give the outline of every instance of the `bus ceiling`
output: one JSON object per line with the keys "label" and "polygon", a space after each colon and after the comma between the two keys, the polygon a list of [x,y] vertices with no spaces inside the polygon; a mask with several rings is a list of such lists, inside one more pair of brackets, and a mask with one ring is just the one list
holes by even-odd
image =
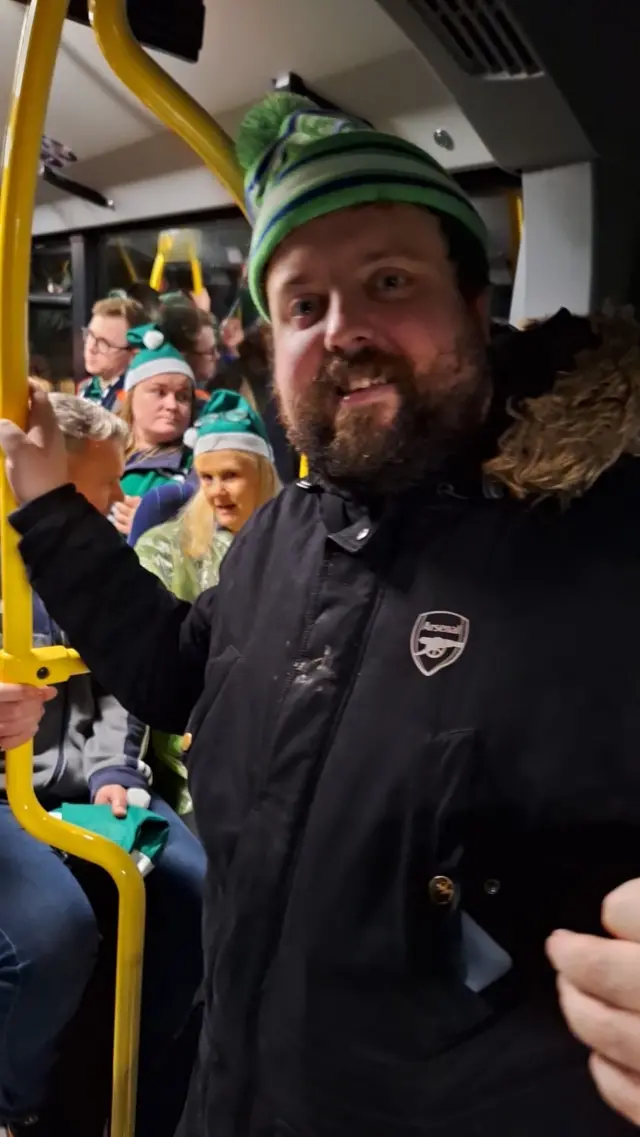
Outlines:
{"label": "bus ceiling", "polygon": [[562,303],[584,313],[605,300],[640,302],[638,253],[640,230],[640,119],[637,114],[637,49],[640,38],[640,5],[624,0],[582,0],[574,3],[542,0],[376,0],[429,63],[499,167],[522,173],[524,228],[511,318],[542,317]]}
{"label": "bus ceiling", "polygon": [[[205,4],[202,0],[128,0],[127,11],[132,31],[142,45],[193,63],[198,61],[204,38]],[[67,17],[74,22],[89,25],[87,0],[70,0]],[[30,0],[17,0],[26,6]]]}

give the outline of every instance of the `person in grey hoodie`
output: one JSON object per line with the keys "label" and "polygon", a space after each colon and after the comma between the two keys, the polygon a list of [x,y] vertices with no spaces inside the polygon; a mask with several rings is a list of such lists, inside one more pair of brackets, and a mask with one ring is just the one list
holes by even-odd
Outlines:
{"label": "person in grey hoodie", "polygon": [[[7,749],[31,738],[38,723],[34,744],[34,785],[39,799],[48,810],[67,800],[109,804],[118,817],[126,814],[128,792],[142,790],[150,808],[168,820],[170,833],[165,849],[147,881],[147,913],[137,1136],[170,1137],[174,1131],[186,1094],[190,1055],[182,1055],[167,1068],[166,1055],[188,1017],[202,975],[200,923],[204,857],[199,843],[167,805],[153,792],[151,772],[144,759],[148,733],[89,673],[72,677],[67,683],[31,692],[25,709],[23,686],[0,683],[0,700],[4,715],[15,713],[15,733],[6,740]],[[100,937],[92,905],[66,862],[57,853],[22,830],[8,806],[4,790],[4,752],[0,752],[0,1113],[0,1124],[9,1124],[11,1134],[29,1133],[29,1137],[58,1137],[58,1126],[47,1104],[62,1032],[76,1013],[95,965]],[[52,395],[52,404],[66,444],[69,479],[105,515],[122,496],[121,483],[127,426],[108,410],[75,396]],[[66,643],[64,633],[50,618],[39,598],[33,595],[34,641],[37,646]],[[185,1034],[185,1046],[193,1046],[190,1033]]]}

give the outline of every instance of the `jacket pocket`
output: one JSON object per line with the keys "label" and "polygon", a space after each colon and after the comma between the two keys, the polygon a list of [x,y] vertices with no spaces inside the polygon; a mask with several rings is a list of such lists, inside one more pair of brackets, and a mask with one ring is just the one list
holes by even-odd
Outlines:
{"label": "jacket pocket", "polygon": [[464,979],[465,967],[461,912],[464,901],[460,891],[466,822],[481,794],[480,752],[476,732],[470,729],[437,734],[429,738],[415,763],[409,779],[404,848],[405,926],[408,960],[412,973],[432,978],[436,974],[453,981]]}
{"label": "jacket pocket", "polygon": [[206,666],[204,688],[202,694],[193,709],[188,721],[185,733],[188,744],[185,748],[190,769],[201,750],[197,745],[205,720],[214,708],[222,695],[232,671],[242,657],[235,647],[230,645],[218,656],[209,659]]}

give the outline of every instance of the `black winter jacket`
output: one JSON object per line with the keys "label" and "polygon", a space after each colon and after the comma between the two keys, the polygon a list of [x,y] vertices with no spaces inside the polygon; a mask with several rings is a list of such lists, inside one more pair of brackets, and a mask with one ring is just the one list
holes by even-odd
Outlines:
{"label": "black winter jacket", "polygon": [[570,1037],[557,1008],[553,977],[544,957],[544,938],[557,926],[598,932],[601,898],[617,884],[640,873],[640,463],[625,458],[564,512],[553,498],[534,505],[488,494],[474,467],[371,508],[310,485],[289,487],[237,539],[223,565],[220,585],[188,609],[143,570],[108,523],[68,486],[24,507],[14,518],[34,586],[92,670],[129,710],[160,728],[190,734],[189,766],[197,823],[209,857],[205,930],[206,1016],[200,1056],[183,1125],[185,1137],[618,1137],[633,1131],[602,1104],[588,1078],[585,1053]]}

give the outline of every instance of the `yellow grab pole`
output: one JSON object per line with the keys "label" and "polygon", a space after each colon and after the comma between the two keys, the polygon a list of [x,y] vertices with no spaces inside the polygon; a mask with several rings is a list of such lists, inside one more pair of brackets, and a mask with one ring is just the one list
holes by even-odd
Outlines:
{"label": "yellow grab pole", "polygon": [[192,278],[192,288],[193,292],[196,296],[201,294],[204,290],[203,276],[201,263],[196,251],[195,244],[192,243],[190,247],[190,263]]}
{"label": "yellow grab pole", "polygon": [[237,161],[231,140],[208,113],[144,51],[131,32],[126,13],[126,0],[89,0],[89,15],[100,50],[116,75],[123,83],[162,123],[185,141],[211,171],[244,212],[243,175]]}
{"label": "yellow grab pole", "polygon": [[156,257],[153,264],[149,281],[150,287],[157,291],[160,289],[163,280],[165,265],[165,256],[161,253],[157,253]]}
{"label": "yellow grab pole", "polygon": [[517,265],[519,251],[522,238],[524,220],[522,191],[516,190],[509,190],[507,197],[507,202],[510,230],[510,257],[514,273]]}
{"label": "yellow grab pole", "polygon": [[[27,405],[27,307],[32,223],[41,141],[50,88],[68,0],[32,0],[25,17],[14,76],[11,105],[3,150],[0,198],[0,415],[25,426]],[[39,804],[33,790],[33,751],[30,743],[6,753],[7,796],[12,809],[23,828],[39,840],[103,867],[113,878],[119,890],[119,927],[117,956],[112,1137],[133,1137],[134,1127],[145,896],[143,881],[131,858],[117,844],[51,817]],[[0,538],[2,558],[3,648],[0,658],[0,681],[40,684],[64,681],[69,675],[85,670],[76,654],[61,648],[36,649],[32,648],[32,612],[31,595],[17,547],[17,537],[8,522],[8,514],[15,505],[3,468],[0,477]]]}
{"label": "yellow grab pole", "polygon": [[134,283],[138,281],[138,275],[130,255],[122,239],[117,239],[117,245],[123,262],[131,280]]}
{"label": "yellow grab pole", "polygon": [[159,290],[162,284],[164,275],[166,261],[171,255],[173,247],[173,238],[171,233],[163,232],[159,237],[156,256],[153,264],[149,281],[150,286],[156,290]]}

